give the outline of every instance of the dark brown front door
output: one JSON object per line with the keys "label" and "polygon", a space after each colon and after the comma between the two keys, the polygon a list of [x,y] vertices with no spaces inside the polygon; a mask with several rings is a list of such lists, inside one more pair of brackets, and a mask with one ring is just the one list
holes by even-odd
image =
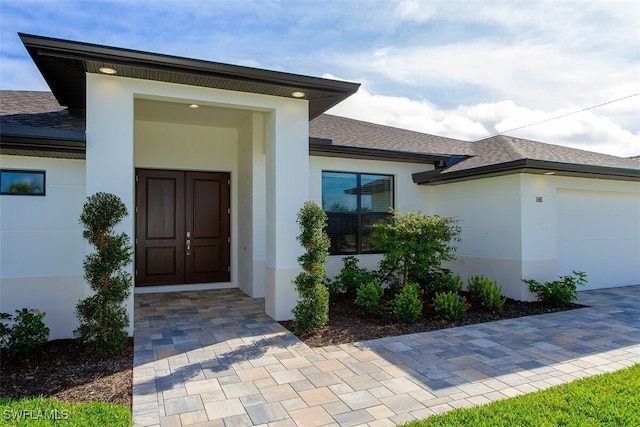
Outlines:
{"label": "dark brown front door", "polygon": [[220,172],[195,172],[136,169],[136,285],[152,285],[221,282],[230,281],[230,208],[229,174]]}

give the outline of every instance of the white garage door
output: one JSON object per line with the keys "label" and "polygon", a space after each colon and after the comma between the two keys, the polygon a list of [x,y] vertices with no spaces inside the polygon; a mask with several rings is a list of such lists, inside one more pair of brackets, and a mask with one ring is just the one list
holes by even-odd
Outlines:
{"label": "white garage door", "polygon": [[584,289],[593,289],[640,284],[640,195],[630,193],[564,190],[559,189],[557,195],[557,245],[558,275],[571,274],[572,270],[586,271],[589,283]]}

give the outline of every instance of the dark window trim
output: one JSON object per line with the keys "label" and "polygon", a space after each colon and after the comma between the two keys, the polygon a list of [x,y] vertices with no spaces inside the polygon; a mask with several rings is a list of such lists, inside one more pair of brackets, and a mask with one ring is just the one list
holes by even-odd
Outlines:
{"label": "dark window trim", "polygon": [[[46,196],[46,170],[35,170],[13,169],[6,169],[2,168],[4,169],[0,169],[0,195],[23,196],[39,196],[43,197]],[[42,175],[42,185],[43,187],[41,192],[34,193],[26,192],[16,192],[2,191],[2,183],[5,173],[19,173],[27,175]]]}
{"label": "dark window trim", "polygon": [[[328,173],[349,174],[356,175],[357,195],[357,204],[356,211],[325,211],[327,215],[338,216],[356,216],[356,252],[330,251],[330,255],[349,255],[372,254],[378,254],[384,252],[375,250],[365,251],[361,250],[362,245],[363,217],[370,216],[390,216],[389,210],[382,212],[362,211],[361,201],[362,191],[362,175],[375,175],[389,177],[391,181],[391,205],[389,209],[395,209],[396,192],[395,175],[393,174],[370,172],[358,172],[339,170],[322,170],[320,174]],[[321,195],[323,195],[323,189],[321,189]]]}

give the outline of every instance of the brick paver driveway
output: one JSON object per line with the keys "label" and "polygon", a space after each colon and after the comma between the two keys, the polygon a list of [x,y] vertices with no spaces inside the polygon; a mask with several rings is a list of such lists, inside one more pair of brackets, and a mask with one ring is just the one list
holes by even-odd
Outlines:
{"label": "brick paver driveway", "polygon": [[249,426],[253,425],[282,426],[360,425],[389,426],[459,407],[471,406],[542,389],[582,377],[616,370],[640,362],[640,286],[580,292],[579,302],[592,306],[576,310],[322,348],[309,348],[264,313],[264,301],[251,299],[237,289],[140,295],[135,296],[135,348],[133,382],[133,418],[136,426]]}

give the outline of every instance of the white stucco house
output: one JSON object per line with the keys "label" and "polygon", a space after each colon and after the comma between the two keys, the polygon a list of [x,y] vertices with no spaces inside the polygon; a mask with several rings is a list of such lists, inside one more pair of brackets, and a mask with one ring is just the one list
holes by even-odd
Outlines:
{"label": "white stucco house", "polygon": [[[31,306],[46,311],[52,339],[71,337],[76,326],[75,304],[90,291],[83,279],[82,260],[90,248],[83,239],[78,218],[86,197],[100,191],[116,193],[131,213],[119,226],[134,242],[135,261],[131,266],[136,293],[236,287],[253,297],[264,297],[266,312],[278,321],[290,318],[297,296],[291,281],[299,271],[296,214],[306,200],[314,200],[329,213],[333,255],[327,263],[330,274],[336,273],[345,254],[359,255],[363,265],[375,268],[381,254],[372,253],[368,238],[371,223],[386,216],[390,207],[459,218],[462,231],[457,260],[449,267],[464,277],[481,273],[499,281],[506,295],[519,299],[531,298],[521,278],[548,280],[575,270],[587,271],[590,289],[640,284],[640,161],[503,136],[472,143],[328,115],[323,113],[358,90],[359,84],[22,34],[22,41],[52,92],[1,91],[0,126],[0,312]],[[32,186],[9,188],[18,180]],[[133,317],[133,294],[127,303]]]}

